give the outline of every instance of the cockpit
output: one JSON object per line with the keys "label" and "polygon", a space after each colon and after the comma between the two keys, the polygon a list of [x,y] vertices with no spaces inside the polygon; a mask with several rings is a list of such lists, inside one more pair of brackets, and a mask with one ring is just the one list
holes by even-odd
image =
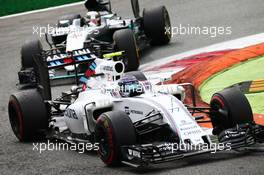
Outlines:
{"label": "cockpit", "polygon": [[124,97],[133,97],[138,96],[145,93],[144,87],[134,76],[130,75],[126,75],[120,79],[118,83],[119,87],[119,91],[121,96]]}

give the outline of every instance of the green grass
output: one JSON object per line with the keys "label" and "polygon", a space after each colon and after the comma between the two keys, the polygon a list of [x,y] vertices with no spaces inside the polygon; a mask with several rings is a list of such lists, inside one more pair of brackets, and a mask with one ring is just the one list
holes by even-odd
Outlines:
{"label": "green grass", "polygon": [[[204,101],[209,102],[213,94],[225,88],[240,82],[260,79],[264,79],[264,71],[263,67],[264,63],[264,57],[260,57],[243,63],[241,63],[230,68],[213,76],[203,83],[199,88],[201,97]],[[256,93],[252,94],[248,94],[246,95],[255,113],[264,114],[264,93]]]}
{"label": "green grass", "polygon": [[0,0],[0,16],[3,16],[17,13],[29,11],[33,10],[46,8],[60,5],[77,2],[83,0]]}

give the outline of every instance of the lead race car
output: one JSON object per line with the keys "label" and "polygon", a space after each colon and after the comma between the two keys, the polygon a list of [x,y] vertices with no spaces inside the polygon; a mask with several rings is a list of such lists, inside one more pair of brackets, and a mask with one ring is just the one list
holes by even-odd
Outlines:
{"label": "lead race car", "polygon": [[[193,96],[193,104],[188,105],[183,103],[185,96],[185,89],[194,87],[189,84],[175,84],[165,85],[161,81],[160,85],[153,84],[142,72],[130,72],[124,73],[125,67],[121,61],[117,62],[106,60],[89,58],[91,59],[82,61],[98,65],[95,71],[97,72],[95,76],[88,78],[84,86],[73,86],[70,92],[62,92],[61,96],[52,100],[48,77],[48,70],[56,67],[47,67],[51,62],[44,59],[35,59],[38,74],[36,84],[29,89],[25,89],[11,95],[8,106],[9,118],[13,132],[21,142],[32,141],[42,138],[55,139],[65,141],[69,143],[93,143],[98,144],[98,153],[101,159],[106,165],[111,166],[121,163],[135,167],[140,167],[165,162],[214,151],[218,151],[250,147],[258,143],[264,143],[264,127],[254,123],[252,111],[249,103],[245,96],[238,90],[233,88],[226,89],[213,95],[209,108],[197,107]],[[213,131],[202,128],[199,124],[207,114],[210,118],[213,125]],[[79,64],[79,62],[68,62],[66,66]],[[179,145],[183,145],[187,149],[182,149]],[[215,145],[222,144],[221,148]]]}
{"label": "lead race car", "polygon": [[[132,7],[135,19],[124,19],[112,12],[110,1],[96,0],[85,0],[85,6],[88,11],[84,17],[79,14],[69,15],[64,16],[59,20],[56,28],[50,33],[51,41],[46,34],[46,40],[52,48],[58,48],[58,52],[62,52],[62,53],[74,50],[88,49],[95,53],[97,57],[103,57],[104,54],[120,51],[124,51],[125,56],[122,61],[124,62],[126,71],[135,71],[139,66],[139,62],[140,56],[139,52],[149,45],[161,45],[168,44],[171,39],[171,26],[169,14],[165,6],[161,6],[151,9],[144,9],[143,13],[141,16],[138,0],[131,0]],[[74,68],[70,66],[66,67],[67,72],[71,72]]]}

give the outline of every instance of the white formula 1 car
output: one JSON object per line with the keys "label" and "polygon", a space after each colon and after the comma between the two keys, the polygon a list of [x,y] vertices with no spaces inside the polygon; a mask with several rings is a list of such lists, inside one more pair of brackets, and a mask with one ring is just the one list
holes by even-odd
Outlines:
{"label": "white formula 1 car", "polygon": [[[167,85],[163,84],[159,85],[152,84],[142,72],[132,72],[124,73],[124,66],[122,62],[105,61],[98,64],[97,71],[102,74],[89,78],[83,87],[74,86],[70,92],[63,92],[61,97],[54,100],[49,99],[50,89],[45,90],[41,80],[36,88],[24,90],[11,95],[8,107],[10,122],[14,133],[21,142],[44,138],[61,140],[71,143],[98,143],[98,155],[106,165],[110,166],[122,163],[130,166],[137,167],[179,159],[189,156],[223,150],[247,147],[264,141],[264,128],[254,123],[251,108],[245,96],[236,89],[226,89],[214,95],[209,108],[196,107],[195,105],[190,106],[183,103],[185,96],[185,89],[189,84],[178,85],[174,84]],[[213,131],[202,128],[199,124],[206,114],[210,117],[213,127]],[[48,74],[48,70],[41,72],[40,78],[42,73]],[[222,144],[221,148],[215,144]],[[178,145],[183,145],[186,150]]]}

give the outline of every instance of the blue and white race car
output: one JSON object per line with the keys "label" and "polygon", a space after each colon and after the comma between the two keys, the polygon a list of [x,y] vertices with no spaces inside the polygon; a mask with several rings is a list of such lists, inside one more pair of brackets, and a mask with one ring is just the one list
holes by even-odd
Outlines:
{"label": "blue and white race car", "polygon": [[[14,133],[21,142],[32,141],[42,138],[59,140],[71,143],[91,143],[96,146],[100,158],[106,165],[111,166],[122,163],[134,167],[140,167],[184,158],[189,156],[225,150],[247,148],[264,141],[264,127],[254,123],[252,111],[249,103],[245,96],[236,88],[230,88],[214,94],[209,107],[197,107],[194,100],[193,105],[187,105],[183,103],[185,96],[185,89],[191,84],[162,84],[158,85],[147,79],[143,73],[138,71],[125,73],[125,65],[120,61],[115,62],[111,60],[83,59],[82,62],[91,62],[97,65],[95,71],[97,76],[86,79],[84,86],[73,86],[69,92],[63,92],[60,97],[52,99],[51,91],[48,79],[48,69],[55,69],[52,62],[48,62],[49,68],[40,62],[44,60],[39,59],[37,66],[39,81],[36,81],[36,85],[18,92],[11,95],[8,106],[10,122]],[[203,128],[198,123],[209,122],[214,126],[212,130]],[[75,65],[81,62],[69,61],[67,65]],[[201,120],[208,115],[211,121]],[[79,59],[77,54],[73,59]]]}

